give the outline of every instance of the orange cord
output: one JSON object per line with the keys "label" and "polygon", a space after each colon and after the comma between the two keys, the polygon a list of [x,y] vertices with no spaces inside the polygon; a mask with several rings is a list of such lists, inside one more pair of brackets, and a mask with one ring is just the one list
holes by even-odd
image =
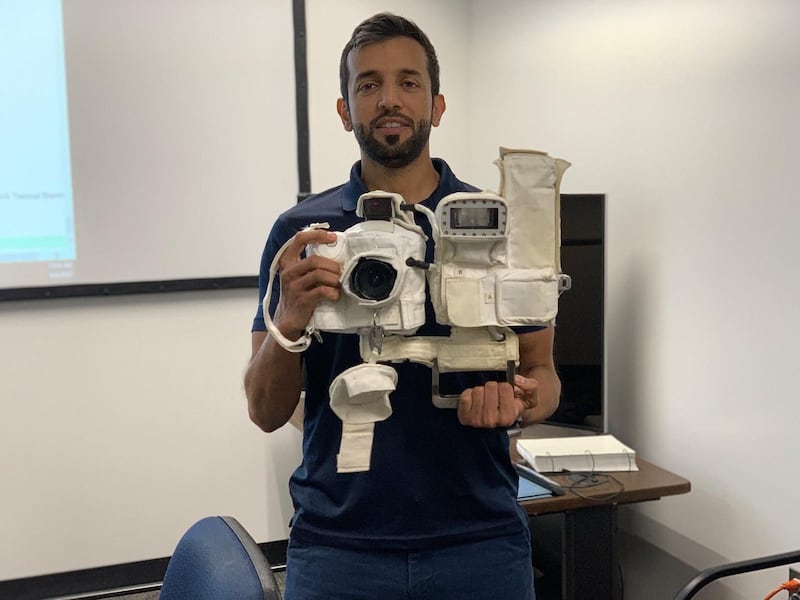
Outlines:
{"label": "orange cord", "polygon": [[800,579],[794,579],[785,582],[773,590],[766,596],[764,600],[769,600],[775,596],[782,591],[787,591],[793,593],[800,591]]}

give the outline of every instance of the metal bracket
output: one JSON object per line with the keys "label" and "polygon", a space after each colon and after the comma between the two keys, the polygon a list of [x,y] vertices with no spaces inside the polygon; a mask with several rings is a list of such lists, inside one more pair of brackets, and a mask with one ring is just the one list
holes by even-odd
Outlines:
{"label": "metal bracket", "polygon": [[[432,402],[437,408],[446,409],[453,409],[457,408],[460,395],[441,395],[440,392],[438,359],[434,358],[432,362]],[[516,373],[516,366],[515,361],[508,360],[506,367],[506,381],[513,386]]]}

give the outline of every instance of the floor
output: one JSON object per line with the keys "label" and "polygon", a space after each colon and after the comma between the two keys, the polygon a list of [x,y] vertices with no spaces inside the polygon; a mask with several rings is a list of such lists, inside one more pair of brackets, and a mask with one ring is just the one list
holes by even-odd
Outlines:
{"label": "floor", "polygon": [[[159,596],[158,592],[146,592],[144,593],[127,594],[123,596],[115,596],[111,598],[124,598],[124,600],[158,600]],[[282,595],[284,589],[285,581],[285,573],[282,571],[278,571],[274,573],[280,590]]]}

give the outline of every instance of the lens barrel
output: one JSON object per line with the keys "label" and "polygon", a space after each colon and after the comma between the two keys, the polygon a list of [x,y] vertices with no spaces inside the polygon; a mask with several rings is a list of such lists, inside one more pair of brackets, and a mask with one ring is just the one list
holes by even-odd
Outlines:
{"label": "lens barrel", "polygon": [[364,299],[378,301],[387,299],[393,291],[397,277],[397,271],[391,264],[374,258],[361,258],[352,271],[350,277],[350,287],[353,293],[359,297]]}

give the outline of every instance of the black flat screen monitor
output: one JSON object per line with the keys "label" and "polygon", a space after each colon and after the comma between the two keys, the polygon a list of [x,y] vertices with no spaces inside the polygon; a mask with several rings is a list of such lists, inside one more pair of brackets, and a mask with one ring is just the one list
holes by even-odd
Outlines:
{"label": "black flat screen monitor", "polygon": [[562,382],[562,395],[559,407],[548,423],[601,431],[605,430],[605,351],[604,336],[605,270],[605,194],[561,194],[562,271],[571,277],[572,288],[560,296],[555,333],[554,354],[556,367]]}

